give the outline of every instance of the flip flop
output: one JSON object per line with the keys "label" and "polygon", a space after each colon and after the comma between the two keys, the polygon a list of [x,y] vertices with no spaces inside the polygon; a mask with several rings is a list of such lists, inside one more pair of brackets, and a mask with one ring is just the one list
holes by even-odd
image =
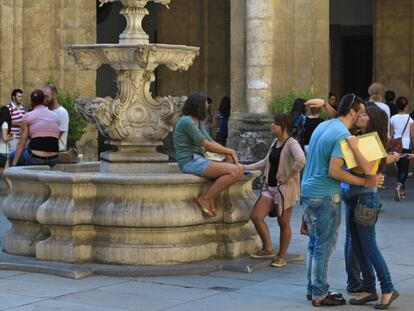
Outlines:
{"label": "flip flop", "polygon": [[215,216],[213,212],[206,208],[204,208],[198,200],[198,198],[193,198],[194,203],[197,205],[202,212],[203,216],[207,218],[214,218]]}

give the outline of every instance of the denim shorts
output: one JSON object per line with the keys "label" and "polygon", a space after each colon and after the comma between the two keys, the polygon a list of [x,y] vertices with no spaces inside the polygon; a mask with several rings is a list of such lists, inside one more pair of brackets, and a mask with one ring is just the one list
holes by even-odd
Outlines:
{"label": "denim shorts", "polygon": [[206,170],[211,163],[212,161],[203,157],[202,155],[194,154],[193,158],[194,159],[190,161],[181,166],[180,165],[180,170],[184,173],[188,174],[192,174],[203,177],[205,173]]}

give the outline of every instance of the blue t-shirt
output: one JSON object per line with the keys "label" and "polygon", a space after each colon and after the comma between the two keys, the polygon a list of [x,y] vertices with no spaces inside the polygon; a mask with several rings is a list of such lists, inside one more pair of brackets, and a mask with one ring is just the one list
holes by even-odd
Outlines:
{"label": "blue t-shirt", "polygon": [[309,145],[308,157],[303,176],[301,186],[301,194],[303,197],[314,198],[319,198],[327,196],[339,194],[340,192],[340,182],[330,177],[329,176],[329,163],[331,158],[334,157],[343,158],[343,156],[339,142],[351,135],[349,131],[345,126],[343,122],[337,119],[331,119],[320,124],[313,133]]}

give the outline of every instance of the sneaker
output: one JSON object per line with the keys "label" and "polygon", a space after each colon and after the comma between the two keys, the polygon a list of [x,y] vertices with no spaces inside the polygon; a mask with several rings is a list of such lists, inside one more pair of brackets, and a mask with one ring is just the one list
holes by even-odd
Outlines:
{"label": "sneaker", "polygon": [[250,255],[250,257],[257,259],[268,258],[273,258],[275,255],[274,250],[270,251],[262,249],[260,250],[259,250],[255,253]]}
{"label": "sneaker", "polygon": [[278,256],[270,263],[270,266],[275,267],[282,267],[287,265],[287,260],[285,258]]}
{"label": "sneaker", "polygon": [[[337,298],[343,298],[343,295],[341,293],[335,292],[328,292],[328,295],[330,295]],[[308,301],[312,301],[312,294],[308,294],[307,293],[306,298]]]}
{"label": "sneaker", "polygon": [[401,186],[403,186],[399,183],[398,183],[395,188],[395,191],[394,198],[396,201],[400,201],[401,199]]}
{"label": "sneaker", "polygon": [[316,307],[325,306],[335,306],[342,305],[346,304],[346,300],[343,298],[341,294],[337,293],[333,294],[334,293],[328,293],[328,294],[325,298],[318,300],[312,300],[312,305]]}

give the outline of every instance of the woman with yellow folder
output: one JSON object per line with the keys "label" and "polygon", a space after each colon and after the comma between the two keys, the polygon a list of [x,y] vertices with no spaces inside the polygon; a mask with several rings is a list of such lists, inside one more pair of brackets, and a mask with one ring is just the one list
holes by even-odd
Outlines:
{"label": "woman with yellow folder", "polygon": [[[347,189],[343,191],[343,200],[349,211],[346,215],[351,235],[351,242],[352,249],[358,260],[362,275],[362,291],[359,298],[350,299],[349,303],[353,305],[359,305],[378,300],[378,296],[376,292],[375,272],[380,283],[382,294],[380,302],[375,305],[375,309],[387,309],[392,302],[400,295],[394,288],[388,267],[376,243],[375,224],[369,225],[362,225],[355,221],[355,212],[358,204],[366,208],[379,209],[381,202],[380,197],[376,188],[372,188],[350,185]],[[361,113],[358,118],[356,125],[359,130],[359,134],[365,134],[373,132],[377,132],[383,145],[386,146],[388,137],[387,129],[388,119],[386,114],[376,106],[371,106],[366,109],[366,113]],[[400,155],[396,153],[389,155],[382,159],[370,161],[367,160],[358,147],[358,138],[355,136],[350,136],[347,140],[355,158],[357,158],[357,163],[364,164],[350,170],[354,175],[373,175],[378,173],[386,163],[392,163],[399,160]]]}

